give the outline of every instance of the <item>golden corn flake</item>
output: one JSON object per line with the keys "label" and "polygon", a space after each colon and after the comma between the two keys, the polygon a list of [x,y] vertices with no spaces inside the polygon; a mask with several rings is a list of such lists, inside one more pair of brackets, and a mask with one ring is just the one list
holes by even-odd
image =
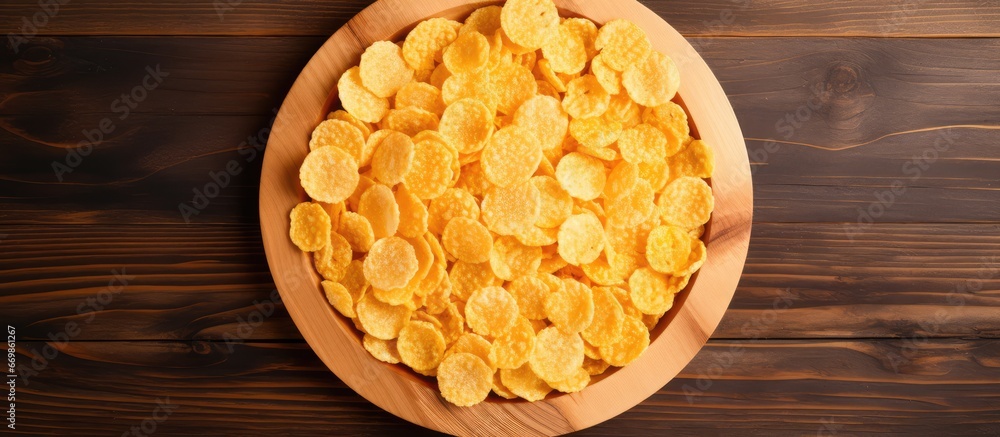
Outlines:
{"label": "golden corn flake", "polygon": [[527,246],[541,247],[556,244],[558,240],[558,228],[540,228],[536,226],[533,226],[528,228],[519,230],[515,235],[515,237],[518,241]]}
{"label": "golden corn flake", "polygon": [[641,320],[633,317],[625,317],[623,324],[621,336],[616,342],[609,345],[602,346],[599,348],[602,359],[611,365],[619,367],[624,366],[634,361],[645,351],[649,344],[649,332]]}
{"label": "golden corn flake", "polygon": [[671,224],[684,229],[692,229],[707,223],[714,208],[714,199],[711,188],[703,179],[690,177],[681,177],[670,183],[664,190],[657,203],[661,217],[664,223]]}
{"label": "golden corn flake", "polygon": [[677,276],[688,276],[700,269],[706,260],[707,256],[707,251],[703,242],[697,237],[691,237],[691,251],[687,261],[683,267],[675,272],[673,273]]}
{"label": "golden corn flake", "polygon": [[300,181],[307,194],[314,200],[327,203],[338,203],[347,199],[354,191],[358,184],[360,177],[358,173],[357,161],[348,153],[338,147],[324,147],[308,153],[300,169]]}
{"label": "golden corn flake", "polygon": [[665,162],[659,162],[654,164],[642,163],[638,165],[640,177],[649,182],[654,192],[661,192],[671,180],[671,170],[669,164]]}
{"label": "golden corn flake", "polygon": [[[576,333],[568,334],[555,327],[548,327],[539,332],[536,336],[534,349],[528,362],[532,371],[540,378],[545,381],[563,381],[573,376],[577,369],[582,367],[584,355],[584,345],[580,335]],[[505,384],[514,391],[518,392],[504,379]]]}
{"label": "golden corn flake", "polygon": [[594,284],[603,285],[619,285],[623,283],[625,278],[603,257],[600,257],[594,261],[580,266],[587,278],[591,280]]}
{"label": "golden corn flake", "polygon": [[666,135],[667,141],[667,156],[670,157],[681,151],[684,147],[686,142],[689,137],[690,130],[687,115],[682,107],[672,102],[668,102],[662,105],[645,109],[642,114],[642,121],[659,129]]}
{"label": "golden corn flake", "polygon": [[593,118],[601,116],[607,111],[610,101],[610,95],[593,75],[586,75],[569,82],[566,86],[566,93],[563,103],[563,107],[566,112],[574,118]]}
{"label": "golden corn flake", "polygon": [[441,196],[431,201],[429,209],[429,230],[435,234],[442,234],[447,224],[454,218],[463,217],[473,220],[478,220],[480,216],[480,208],[475,198],[467,190],[451,188],[446,190]]}
{"label": "golden corn flake", "polygon": [[564,189],[574,198],[587,201],[595,199],[603,192],[606,182],[606,168],[601,160],[581,153],[574,152],[563,157],[556,167],[556,178]]}
{"label": "golden corn flake", "polygon": [[463,33],[450,45],[444,49],[443,56],[443,63],[452,73],[459,73],[474,72],[486,67],[490,56],[490,44],[485,35],[475,32]]}
{"label": "golden corn flake", "polygon": [[477,32],[485,36],[490,36],[495,34],[501,27],[501,16],[502,8],[499,6],[488,6],[473,11],[465,21],[459,32],[460,36],[470,32]]}
{"label": "golden corn flake", "polygon": [[389,111],[383,122],[383,126],[388,129],[397,131],[412,137],[424,131],[435,130],[439,129],[439,117],[433,113],[416,107],[408,107],[401,109],[394,109]]}
{"label": "golden corn flake", "polygon": [[369,251],[375,241],[374,233],[370,223],[362,216],[356,213],[350,212],[345,212],[341,217],[340,225],[337,232],[347,240],[353,251],[365,253]]}
{"label": "golden corn flake", "polygon": [[595,310],[592,292],[588,286],[573,279],[564,279],[565,287],[558,291],[546,295],[545,308],[546,316],[554,326],[566,333],[577,333],[586,329],[592,322]]}
{"label": "golden corn flake", "polygon": [[346,287],[339,283],[327,280],[321,283],[328,301],[336,310],[346,317],[351,318],[356,317],[353,300]]}
{"label": "golden corn flake", "polygon": [[529,71],[533,70],[538,58],[537,52],[530,52],[524,53],[514,54],[513,58],[512,63],[523,66]]}
{"label": "golden corn flake", "polygon": [[558,228],[568,218],[572,215],[573,204],[573,200],[569,193],[564,189],[557,180],[552,177],[546,176],[537,176],[532,178],[530,182],[536,187],[540,194],[540,209],[538,218],[535,223],[536,226],[543,228]]}
{"label": "golden corn flake", "polygon": [[572,137],[578,141],[580,145],[593,149],[599,149],[607,147],[615,143],[623,134],[623,126],[621,122],[615,121],[603,116],[591,118],[574,118],[569,125],[569,130]]}
{"label": "golden corn flake", "polygon": [[348,268],[352,260],[352,249],[348,241],[342,236],[334,232],[329,234],[329,241],[324,247],[315,253],[314,260],[314,264],[318,273],[325,279],[331,281],[341,281],[348,272]]}
{"label": "golden corn flake", "polygon": [[501,235],[516,235],[517,231],[534,225],[540,215],[541,194],[537,188],[529,181],[516,184],[505,187],[493,187],[485,195],[481,205],[483,221],[491,231]]}
{"label": "golden corn flake", "polygon": [[542,257],[541,248],[524,245],[514,237],[499,237],[494,242],[489,258],[490,266],[497,277],[506,281],[511,281],[521,276],[535,273],[539,268]]}
{"label": "golden corn flake", "polygon": [[406,305],[411,304],[415,294],[414,289],[408,286],[392,289],[382,289],[375,287],[372,288],[370,294],[381,302],[391,305]]}
{"label": "golden corn flake", "polygon": [[618,152],[611,148],[604,148],[592,149],[581,145],[576,150],[577,152],[600,159],[609,163],[618,160]]}
{"label": "golden corn flake", "polygon": [[443,397],[448,401],[457,406],[471,406],[482,402],[489,394],[493,386],[493,373],[483,360],[474,355],[466,353],[457,353],[450,356],[442,362],[438,368],[437,375],[438,386]]}
{"label": "golden corn flake", "polygon": [[641,105],[648,107],[655,107],[671,101],[674,97],[680,85],[680,74],[675,63],[670,57],[654,51],[645,60],[632,65],[623,72],[622,79],[622,84],[632,99]]}
{"label": "golden corn flake", "polygon": [[443,63],[437,66],[432,72],[427,82],[427,83],[436,88],[442,90],[442,102],[444,95],[443,96],[444,85],[446,82],[452,75],[452,74]]}
{"label": "golden corn flake", "polygon": [[591,379],[589,372],[581,367],[575,371],[573,375],[567,379],[562,381],[556,381],[548,383],[550,386],[558,391],[565,393],[573,393],[581,391],[589,385]]}
{"label": "golden corn flake", "polygon": [[604,248],[604,228],[601,222],[594,214],[586,213],[570,216],[560,227],[558,235],[558,254],[570,264],[578,266],[592,262],[597,259]]}
{"label": "golden corn flake", "polygon": [[583,36],[577,33],[578,29],[567,20],[560,25],[554,37],[549,39],[547,43],[542,46],[542,55],[549,60],[552,70],[558,73],[576,74],[582,71],[585,67],[588,60],[588,53]]}
{"label": "golden corn flake", "polygon": [[482,150],[490,139],[494,132],[493,113],[480,101],[473,99],[463,99],[452,104],[444,111],[439,126],[441,134],[451,145],[458,149],[459,153],[466,154],[474,153]]}
{"label": "golden corn flake", "polygon": [[370,250],[364,262],[364,274],[372,286],[384,290],[390,290],[405,287],[418,271],[418,263],[413,246],[403,239],[398,237],[390,237],[376,241]]}
{"label": "golden corn flake", "polygon": [[376,95],[363,86],[359,67],[354,67],[343,74],[339,80],[337,89],[339,98],[344,109],[359,120],[370,123],[376,123],[381,121],[389,111],[389,100]]}
{"label": "golden corn flake", "polygon": [[520,316],[516,301],[504,288],[495,286],[482,288],[472,293],[465,307],[465,315],[467,324],[477,334],[490,337],[498,337],[514,326]]}
{"label": "golden corn flake", "polygon": [[400,218],[400,222],[397,230],[400,235],[411,238],[416,238],[424,235],[428,229],[428,210],[421,200],[410,192],[405,185],[400,185],[394,195],[399,210]]}
{"label": "golden corn flake", "polygon": [[314,203],[307,202],[298,204],[291,212],[290,217],[291,226],[289,231],[292,242],[301,250],[305,252],[314,252],[324,248],[330,239],[331,225],[331,219],[321,205]]}
{"label": "golden corn flake", "polygon": [[584,362],[582,367],[589,375],[594,376],[602,374],[610,367],[610,364],[598,358],[585,357]]}
{"label": "golden corn flake", "polygon": [[359,182],[353,194],[346,201],[348,211],[356,211],[360,203],[360,197],[372,186],[377,183],[369,177],[367,176],[372,174],[368,171],[368,175],[361,175],[359,178]]}
{"label": "golden corn flake", "polygon": [[637,226],[649,218],[655,209],[655,193],[650,183],[644,179],[639,179],[623,193],[609,201],[606,201],[608,222],[613,226],[627,228]]}
{"label": "golden corn flake", "polygon": [[390,130],[386,137],[376,146],[371,161],[372,172],[376,179],[389,186],[394,186],[402,181],[412,164],[414,156],[414,145],[409,136],[403,133]]}
{"label": "golden corn flake", "polygon": [[550,62],[546,59],[537,60],[536,67],[537,74],[549,84],[559,93],[564,93],[567,91],[566,84],[558,75],[557,73],[552,70]]}
{"label": "golden corn flake", "polygon": [[502,384],[514,394],[530,402],[541,400],[553,389],[534,372],[529,364],[525,364],[516,369],[500,369],[500,373]]}
{"label": "golden corn flake", "polygon": [[325,147],[336,147],[342,149],[355,159],[356,162],[360,161],[365,143],[363,132],[353,125],[345,121],[337,120],[325,120],[313,131],[309,146],[312,151]]}
{"label": "golden corn flake", "polygon": [[633,128],[624,131],[619,139],[618,144],[624,160],[634,164],[663,162],[666,157],[667,140],[665,135],[659,130],[652,126],[645,124],[641,124]]}
{"label": "golden corn flake", "polygon": [[501,372],[497,370],[494,374],[493,383],[493,392],[499,396],[505,399],[517,399],[518,395],[509,390],[502,382]]}
{"label": "golden corn flake", "polygon": [[604,287],[596,287],[592,289],[594,308],[594,317],[592,322],[581,334],[582,338],[594,346],[602,346],[614,343],[620,338],[625,315],[621,305],[609,289]]}
{"label": "golden corn flake", "polygon": [[610,21],[600,28],[595,44],[596,49],[600,50],[604,61],[609,67],[617,71],[625,71],[628,67],[638,64],[646,59],[650,54],[652,50],[651,44],[646,34],[638,25],[626,20],[619,19]]}
{"label": "golden corn flake", "polygon": [[390,340],[388,341],[380,339],[369,334],[365,334],[363,338],[363,346],[372,356],[381,361],[391,364],[395,364],[400,362],[400,358],[396,346],[396,340]]}
{"label": "golden corn flake", "polygon": [[490,357],[491,343],[480,335],[470,332],[463,334],[449,347],[444,356],[446,358],[457,353],[468,353],[477,356],[495,372],[496,366],[491,362]]}
{"label": "golden corn flake", "polygon": [[435,61],[443,60],[443,50],[457,38],[461,24],[444,18],[433,18],[424,21],[417,25],[407,36],[402,49],[403,57],[411,68],[415,70],[432,70],[435,66]]}
{"label": "golden corn flake", "polygon": [[379,239],[395,235],[400,222],[400,212],[393,193],[391,189],[384,185],[375,185],[366,190],[359,200],[358,213],[367,219],[372,227],[375,238]]}
{"label": "golden corn flake", "polygon": [[638,182],[640,178],[639,173],[639,168],[635,165],[624,161],[617,164],[608,175],[606,184],[603,192],[605,200],[613,200],[625,194],[633,188]]}
{"label": "golden corn flake", "polygon": [[527,100],[536,95],[537,91],[537,82],[529,69],[519,64],[512,63],[499,65],[491,74],[492,86],[497,92],[497,109],[503,114],[513,114]]}
{"label": "golden corn flake", "polygon": [[497,337],[492,344],[489,356],[491,361],[497,368],[504,369],[516,369],[527,362],[534,348],[535,338],[535,332],[530,322],[525,318],[521,317],[510,329],[503,334]]}
{"label": "golden corn flake", "polygon": [[468,98],[478,100],[484,104],[492,113],[496,111],[499,103],[497,90],[493,89],[493,84],[490,72],[487,68],[476,72],[451,75],[444,81],[442,89],[442,97],[446,105],[451,105],[460,100]]}
{"label": "golden corn flake", "polygon": [[472,293],[484,287],[500,285],[503,281],[496,277],[489,264],[490,263],[471,264],[460,261],[456,261],[452,266],[449,276],[452,287],[452,292],[458,299],[466,301]]}
{"label": "golden corn flake", "polygon": [[357,128],[363,135],[366,142],[372,132],[372,126],[368,123],[362,121],[347,112],[343,110],[336,110],[327,115],[327,120],[338,120],[346,122]]}
{"label": "golden corn flake", "polygon": [[576,35],[583,41],[587,60],[589,60],[597,56],[599,52],[595,46],[598,33],[598,28],[593,22],[587,19],[579,18],[567,18],[559,26],[566,28],[572,33]]}
{"label": "golden corn flake", "polygon": [[550,39],[554,38],[558,31],[560,19],[557,8],[552,0],[508,0],[503,7],[501,14],[502,29],[512,42],[530,51],[542,48]]}
{"label": "golden corn flake", "polygon": [[418,265],[418,270],[414,277],[408,285],[414,287],[418,286],[417,282],[424,279],[427,275],[432,265],[436,263],[437,258],[428,240],[423,238],[411,238],[401,237],[411,245],[414,249]]}
{"label": "golden corn flake", "polygon": [[651,231],[647,240],[646,257],[653,270],[665,274],[672,274],[686,267],[691,253],[691,238],[683,229],[672,226],[660,226]]}
{"label": "golden corn flake", "polygon": [[404,177],[404,182],[413,194],[423,200],[431,200],[443,194],[448,187],[454,175],[452,165],[455,159],[451,151],[444,145],[435,141],[419,141],[414,148],[414,157],[409,170]]}
{"label": "golden corn flake", "polygon": [[642,268],[635,271],[629,279],[630,297],[632,303],[644,314],[659,314],[664,312],[669,309],[672,304],[673,298],[673,294],[669,292],[670,284],[668,277],[649,268]]}
{"label": "golden corn flake", "polygon": [[556,99],[558,105],[561,111],[561,96],[552,84],[546,81],[542,80],[536,80],[538,92],[537,90],[538,96],[543,96],[550,97]]}
{"label": "golden corn flake", "polygon": [[423,321],[410,321],[400,332],[397,341],[397,348],[401,361],[412,368],[425,370],[436,368],[441,362],[446,346],[444,338],[437,328],[433,324]]}
{"label": "golden corn flake", "polygon": [[387,98],[394,95],[406,84],[413,80],[414,72],[403,58],[402,48],[393,43],[385,41],[379,41],[370,46],[361,57],[360,66],[360,75],[364,86],[378,97]]}
{"label": "golden corn flake", "polygon": [[569,117],[562,108],[561,103],[557,98],[542,95],[538,95],[524,102],[514,114],[513,123],[518,126],[523,128],[532,133],[538,140],[543,150],[559,147],[565,139],[569,126]]}
{"label": "golden corn flake", "polygon": [[352,298],[355,304],[359,301],[369,287],[369,284],[363,273],[363,262],[359,260],[350,260],[343,276],[339,281],[345,287]]}
{"label": "golden corn flake", "polygon": [[[515,279],[507,285],[507,290],[515,298],[521,315],[530,320],[540,320],[546,318],[545,305],[546,297],[554,291],[549,286],[544,280],[539,277],[533,276],[522,276]],[[557,280],[553,276],[553,280]]]}
{"label": "golden corn flake", "polygon": [[359,162],[359,168],[367,167],[370,166],[374,153],[383,140],[390,136],[394,132],[389,130],[378,130],[369,135],[362,150],[361,160]]}
{"label": "golden corn flake", "polygon": [[444,267],[438,264],[432,266],[428,276],[421,283],[421,288],[424,295],[424,309],[430,314],[438,315],[447,310],[448,306],[451,302],[452,286]]}
{"label": "golden corn flake", "polygon": [[591,60],[591,74],[595,76],[598,81],[609,94],[616,95],[621,94],[621,87],[622,73],[613,69],[605,62],[605,58],[603,54],[599,54]]}
{"label": "golden corn flake", "polygon": [[421,82],[410,82],[403,86],[395,96],[395,108],[400,109],[404,109],[410,107],[418,108],[441,116],[446,109],[440,89],[430,84]]}
{"label": "golden corn flake", "polygon": [[672,178],[677,178],[685,176],[700,178],[711,178],[714,172],[715,166],[715,162],[714,153],[711,147],[701,140],[694,140],[686,147],[678,153],[669,158],[670,173]]}
{"label": "golden corn flake", "polygon": [[451,344],[458,340],[466,331],[466,323],[464,318],[454,302],[447,305],[446,309],[435,317],[442,323],[442,332],[445,338],[447,344]]}
{"label": "golden corn flake", "polygon": [[366,333],[383,340],[392,340],[397,338],[399,333],[410,319],[412,311],[404,305],[395,306],[384,303],[378,300],[372,294],[365,294],[357,304],[356,309],[358,319]]}
{"label": "golden corn flake", "polygon": [[481,164],[487,179],[496,186],[503,187],[515,184],[527,182],[535,172],[542,158],[541,148],[537,139],[527,129],[517,126],[509,126],[496,132],[483,150]]}
{"label": "golden corn flake", "polygon": [[458,217],[451,220],[445,228],[442,238],[442,242],[446,250],[457,259],[469,263],[481,263],[489,261],[493,243],[493,239],[488,229],[478,221],[463,217]]}
{"label": "golden corn flake", "polygon": [[617,121],[622,123],[624,129],[630,129],[642,123],[642,108],[637,104],[625,93],[620,93],[611,97],[608,110],[605,114],[606,119]]}

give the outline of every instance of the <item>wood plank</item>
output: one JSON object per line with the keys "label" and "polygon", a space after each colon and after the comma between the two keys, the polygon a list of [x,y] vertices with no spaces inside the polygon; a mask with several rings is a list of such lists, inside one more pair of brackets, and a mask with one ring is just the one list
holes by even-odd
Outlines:
{"label": "wood plank", "polygon": [[[1000,432],[1000,360],[1000,340],[933,340],[913,345],[902,340],[871,340],[863,341],[784,341],[738,342],[711,341],[677,378],[643,403],[616,418],[579,434],[584,435],[733,435],[847,435],[875,433],[945,435],[990,435]],[[365,401],[331,374],[304,343],[246,343],[232,348],[216,342],[69,342],[43,370],[17,386],[18,431],[26,434],[81,433],[93,435],[117,435],[151,417],[158,400],[177,406],[165,421],[156,425],[156,435],[226,434],[339,435],[432,435],[428,431],[408,425]],[[46,344],[23,341],[18,343],[17,363],[25,366]]]}
{"label": "wood plank", "polygon": [[[253,303],[265,306],[273,290],[257,229],[249,226],[42,226],[2,227],[7,237],[0,245],[0,316],[19,329],[20,339],[44,340],[68,331],[66,325],[72,321],[82,327],[74,340],[223,340],[230,338],[265,340],[298,340],[298,330],[280,305],[269,317]],[[918,336],[939,337],[999,337],[1000,325],[1000,225],[878,224],[851,240],[839,224],[757,224],[754,230],[742,282],[714,338],[813,338]],[[122,292],[112,294],[102,311],[94,311],[87,301],[107,292],[113,269],[135,277]]]}
{"label": "wood plank", "polygon": [[[279,106],[291,85],[303,67],[327,38],[317,37],[291,38],[206,38],[118,37],[108,38],[86,37],[48,37],[35,39],[30,47],[14,53],[10,47],[0,48],[0,67],[12,73],[0,76],[0,87],[6,94],[0,105],[0,115],[32,115],[31,120],[54,118],[59,124],[73,129],[53,132],[69,137],[59,141],[71,144],[84,140],[79,133],[84,128],[96,128],[103,117],[111,117],[116,124],[126,124],[134,114],[196,114],[200,115],[263,114]],[[18,129],[33,133],[29,126],[16,125]],[[148,84],[148,90],[135,90]],[[160,72],[152,77],[150,70]]]}
{"label": "wood plank", "polygon": [[[822,36],[1000,36],[996,24],[1000,18],[1000,4],[975,0],[948,0],[929,2],[910,0],[891,0],[880,2],[842,2],[822,4],[800,0],[641,0],[685,35],[762,36],[783,35]],[[341,0],[337,1],[295,0],[274,3],[261,0],[222,0],[209,3],[186,0],[111,2],[113,1],[68,2],[37,31],[44,35],[241,35],[328,36],[372,1],[366,0]],[[30,19],[42,10],[35,1],[0,5],[0,15],[11,18],[0,25],[3,33],[23,31],[22,15]]]}
{"label": "wood plank", "polygon": [[[996,222],[996,205],[1000,198],[995,179],[999,154],[1000,87],[994,81],[1000,70],[1000,40],[869,40],[758,38],[725,38],[703,45],[702,51],[728,91],[740,119],[754,164],[758,221],[805,222],[858,222],[861,210],[878,209],[876,197],[898,180],[907,188],[876,220],[884,222]],[[211,183],[208,173],[222,171],[233,158],[245,169],[204,211],[190,219],[197,223],[257,223],[255,201],[260,162],[236,151],[247,136],[260,133],[287,86],[320,40],[313,38],[70,38],[52,40],[72,49],[56,58],[53,77],[44,68],[0,79],[6,88],[17,90],[0,103],[0,152],[11,159],[0,162],[0,187],[6,207],[0,213],[0,223],[184,222],[177,205],[193,201],[193,190]],[[109,103],[135,82],[146,65],[158,62],[172,75],[124,120],[118,120]],[[60,183],[52,164],[72,162],[71,150],[109,116],[116,129]],[[832,90],[814,111],[807,106],[814,86]],[[931,164],[907,163],[927,153],[938,158]]]}
{"label": "wood plank", "polygon": [[[811,113],[805,129],[797,128],[791,141],[840,147],[857,144],[896,132],[952,124],[983,124],[996,119],[998,109],[992,104],[1000,94],[994,79],[1000,69],[1000,39],[854,39],[832,38],[705,38],[696,47],[722,83],[738,112],[749,107],[758,111],[739,115],[745,127],[760,127],[747,132],[748,138],[783,138],[786,131],[775,126],[788,113],[793,114],[813,97],[816,86],[826,90]],[[0,104],[0,115],[101,114],[86,123],[95,124],[102,116],[116,115],[110,107],[124,93],[141,84],[147,68],[157,66],[169,76],[131,112],[169,114],[263,114],[280,104],[293,79],[326,38],[257,38],[60,37],[39,39],[31,49],[12,54],[7,47],[0,58],[0,68],[17,73],[0,76],[0,87],[10,93]],[[683,67],[687,54],[671,54]]]}

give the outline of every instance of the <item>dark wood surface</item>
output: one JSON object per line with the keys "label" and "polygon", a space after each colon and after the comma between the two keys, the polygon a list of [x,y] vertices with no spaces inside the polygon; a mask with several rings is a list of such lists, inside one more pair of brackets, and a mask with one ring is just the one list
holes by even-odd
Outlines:
{"label": "dark wood surface", "polygon": [[[1000,435],[1000,56],[1000,2],[988,0],[807,2],[802,0],[645,1],[689,38],[722,82],[739,116],[755,173],[755,224],[747,266],[732,305],[712,340],[681,375],[644,403],[582,435]],[[0,47],[0,317],[17,329],[17,362],[42,369],[18,385],[17,432],[28,435],[120,435],[152,416],[158,401],[176,406],[155,435],[430,435],[376,408],[345,386],[311,352],[280,304],[270,316],[256,319],[274,290],[259,237],[256,197],[261,158],[240,144],[261,133],[301,68],[329,34],[366,5],[367,1],[243,1],[220,14],[210,1],[70,1],[28,43]],[[177,209],[234,159],[242,170],[198,215],[185,218]],[[111,105],[157,65],[169,76],[122,120]],[[52,169],[107,117],[116,129],[60,179]],[[36,1],[0,3],[0,32],[21,32],[22,19],[41,11]],[[130,282],[119,293],[108,292],[115,271]],[[110,300],[98,311],[86,305],[101,294]],[[896,180],[906,191],[887,197]]]}

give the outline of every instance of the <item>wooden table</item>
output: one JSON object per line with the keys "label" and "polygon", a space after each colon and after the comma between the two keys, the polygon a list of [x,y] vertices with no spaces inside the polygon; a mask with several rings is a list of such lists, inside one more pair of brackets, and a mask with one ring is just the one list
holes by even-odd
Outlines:
{"label": "wooden table", "polygon": [[[27,0],[0,4],[0,30],[8,36],[0,60],[0,317],[16,329],[17,364],[38,372],[17,380],[17,431],[24,434],[135,435],[405,435],[431,434],[377,409],[340,382],[305,345],[284,309],[270,305],[273,287],[259,237],[256,194],[268,122],[301,68],[325,39],[369,1],[104,1]],[[984,0],[810,2],[802,0],[651,0],[645,2],[689,38],[718,75],[739,116],[755,173],[755,222],[747,268],[726,317],[708,345],[680,376],[643,404],[581,435],[1000,435],[1000,38],[1000,1]]]}

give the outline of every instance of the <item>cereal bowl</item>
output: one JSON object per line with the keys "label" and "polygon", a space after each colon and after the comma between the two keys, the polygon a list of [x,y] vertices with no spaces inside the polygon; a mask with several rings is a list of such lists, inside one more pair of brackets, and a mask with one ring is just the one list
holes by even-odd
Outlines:
{"label": "cereal bowl", "polygon": [[709,68],[684,38],[658,16],[634,0],[599,2],[554,1],[563,17],[584,17],[600,25],[615,19],[628,19],[644,29],[654,49],[673,57],[681,72],[681,85],[674,101],[687,109],[692,135],[714,146],[716,159],[715,173],[710,182],[716,206],[703,234],[708,259],[650,334],[650,346],[637,361],[595,377],[584,390],[568,394],[553,392],[540,401],[502,400],[491,395],[486,401],[471,407],[458,407],[442,399],[434,381],[400,366],[384,363],[371,356],[362,345],[360,333],[328,304],[310,256],[300,251],[289,239],[290,210],[308,198],[299,183],[299,169],[308,153],[311,132],[338,102],[337,82],[343,73],[357,64],[366,48],[380,40],[396,41],[426,18],[443,17],[462,21],[474,10],[492,2],[380,0],[356,16],[326,42],[299,75],[274,122],[265,158],[261,181],[260,206],[262,233],[270,269],[282,299],[304,338],[326,365],[351,388],[386,411],[416,424],[455,435],[557,435],[583,429],[609,419],[642,402],[676,376],[706,342],[719,323],[736,289],[746,256],[752,217],[752,192],[749,164],[740,129],[726,96]]}

